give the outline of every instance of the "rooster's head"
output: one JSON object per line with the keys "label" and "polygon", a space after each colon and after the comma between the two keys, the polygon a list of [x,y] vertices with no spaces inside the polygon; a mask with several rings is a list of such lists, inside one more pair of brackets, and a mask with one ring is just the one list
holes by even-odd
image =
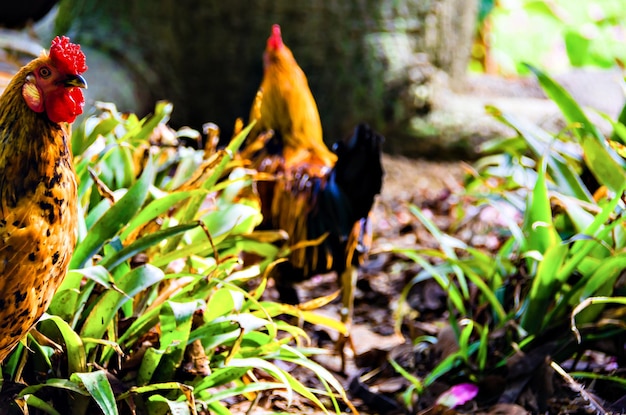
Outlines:
{"label": "rooster's head", "polygon": [[77,116],[81,114],[84,104],[84,99],[81,88],[87,88],[87,84],[82,75],[87,69],[84,54],[81,50],[79,45],[71,43],[68,37],[56,37],[52,42],[49,54],[44,53],[38,58],[29,63],[25,68],[28,72],[22,90],[22,96],[30,109],[38,113],[45,113],[50,121],[57,123],[64,122],[72,123]]}

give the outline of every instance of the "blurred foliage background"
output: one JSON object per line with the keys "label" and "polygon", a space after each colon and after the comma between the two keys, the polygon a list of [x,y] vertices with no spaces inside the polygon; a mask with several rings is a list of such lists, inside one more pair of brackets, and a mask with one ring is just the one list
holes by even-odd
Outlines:
{"label": "blurred foliage background", "polygon": [[624,0],[481,0],[477,40],[472,51],[471,70],[506,75],[528,74],[528,69],[522,63],[524,62],[543,67],[554,72],[562,72],[574,67],[591,66],[606,68],[614,67],[617,58],[623,62],[626,58],[626,29],[624,25],[626,21],[626,10]]}

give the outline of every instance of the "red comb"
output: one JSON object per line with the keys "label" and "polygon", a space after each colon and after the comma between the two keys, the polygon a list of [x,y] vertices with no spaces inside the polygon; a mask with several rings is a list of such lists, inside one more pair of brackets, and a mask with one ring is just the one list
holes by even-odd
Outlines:
{"label": "red comb", "polygon": [[84,53],[81,50],[79,45],[71,43],[68,37],[60,37],[58,36],[53,39],[50,50],[50,57],[58,69],[63,72],[70,74],[81,74],[87,70]]}
{"label": "red comb", "polygon": [[279,25],[275,23],[272,27],[272,32],[267,42],[267,48],[269,49],[276,50],[282,47],[283,43],[281,33],[281,29]]}

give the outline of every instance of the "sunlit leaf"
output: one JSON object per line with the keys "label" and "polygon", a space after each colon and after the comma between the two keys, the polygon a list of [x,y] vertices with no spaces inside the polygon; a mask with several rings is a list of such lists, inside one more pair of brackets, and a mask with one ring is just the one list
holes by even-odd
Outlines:
{"label": "sunlit leaf", "polygon": [[154,178],[154,164],[150,161],[146,166],[142,175],[139,179],[118,202],[113,205],[93,227],[88,233],[84,240],[78,244],[75,251],[70,264],[70,268],[79,268],[85,265],[88,260],[100,250],[102,246],[120,230],[134,215],[143,203],[148,193],[148,190]]}
{"label": "sunlit leaf", "polygon": [[184,303],[178,303],[171,301],[167,301],[161,309],[160,318],[161,337],[160,338],[160,349],[166,353],[160,361],[159,370],[156,376],[151,377],[155,381],[165,381],[174,378],[175,372],[179,367],[183,359],[185,350],[187,346],[192,326],[192,319],[195,311],[204,304],[200,301]]}
{"label": "sunlit leaf", "polygon": [[112,322],[115,315],[121,306],[139,292],[161,281],[164,277],[163,271],[151,265],[144,265],[134,269],[123,276],[116,284],[121,292],[115,291],[109,291],[104,294],[88,315],[81,331],[81,336],[86,337],[101,338],[105,332],[108,325]]}
{"label": "sunlit leaf", "polygon": [[521,322],[521,326],[530,333],[537,333],[544,325],[551,323],[544,320],[548,313],[548,309],[550,305],[561,286],[562,281],[558,281],[555,277],[562,266],[569,251],[569,245],[565,244],[558,244],[548,248],[544,255],[543,260],[539,262],[536,275],[533,279],[530,292],[526,298],[527,305],[522,315]]}
{"label": "sunlit leaf", "polygon": [[69,324],[57,316],[45,314],[43,315],[39,322],[48,321],[54,323],[61,334],[65,343],[66,351],[67,353],[68,373],[85,372],[87,371],[87,365],[85,349],[81,338],[69,325]]}
{"label": "sunlit leaf", "polygon": [[540,169],[536,183],[529,198],[524,220],[524,229],[527,236],[526,243],[528,244],[524,248],[526,252],[531,251],[537,251],[543,254],[551,247],[560,242],[560,238],[555,229],[552,222],[552,213],[544,169]]}
{"label": "sunlit leaf", "polygon": [[564,88],[547,75],[538,69],[529,65],[529,69],[535,74],[544,91],[560,108],[567,121],[581,128],[572,130],[579,136],[584,150],[584,155],[587,165],[598,181],[608,186],[611,190],[616,191],[621,188],[626,179],[626,162],[609,147],[604,137],[597,127],[590,121],[582,109]]}
{"label": "sunlit leaf", "polygon": [[73,373],[70,378],[73,382],[81,382],[105,415],[117,415],[118,413],[117,407],[111,386],[107,378],[105,371],[101,370],[87,373]]}

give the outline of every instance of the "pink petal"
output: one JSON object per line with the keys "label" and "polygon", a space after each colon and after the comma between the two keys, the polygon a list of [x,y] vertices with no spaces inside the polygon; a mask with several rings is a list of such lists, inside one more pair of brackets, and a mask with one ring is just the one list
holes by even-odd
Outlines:
{"label": "pink petal", "polygon": [[437,404],[450,408],[462,405],[476,396],[478,392],[478,388],[476,385],[468,383],[462,383],[454,386],[439,396],[437,400]]}

